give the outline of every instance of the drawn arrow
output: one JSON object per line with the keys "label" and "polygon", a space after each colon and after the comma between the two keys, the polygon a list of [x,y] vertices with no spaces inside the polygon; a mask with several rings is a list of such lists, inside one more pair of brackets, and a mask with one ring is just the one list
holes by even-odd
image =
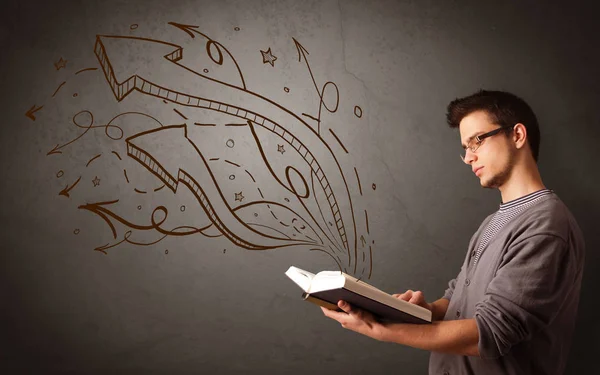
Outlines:
{"label": "drawn arrow", "polygon": [[197,30],[196,29],[200,26],[182,24],[174,22],[169,22],[170,25],[174,26],[187,33],[190,37],[195,38],[195,33],[201,33]]}
{"label": "drawn arrow", "polygon": [[[194,194],[208,217],[219,231],[237,245],[252,250],[263,250],[272,248],[290,246],[307,242],[302,240],[293,240],[288,237],[279,237],[258,232],[240,219],[225,200],[205,158],[193,141],[187,138],[186,131],[186,125],[172,125],[161,128],[149,130],[126,139],[128,155],[142,164],[161,180],[176,194],[180,183],[188,187]],[[187,155],[179,158],[174,157],[160,145],[164,145],[168,141],[179,150],[181,155]]]}
{"label": "drawn arrow", "polygon": [[322,101],[322,96],[314,78],[314,76],[310,67],[310,65],[306,56],[307,55],[309,54],[305,47],[300,44],[295,38],[292,38],[294,42],[298,52],[298,57],[300,62],[301,61],[303,56],[305,61],[315,88],[318,94]]}
{"label": "drawn arrow", "polygon": [[60,154],[63,152],[58,149],[63,147],[58,144],[52,149],[52,150],[47,153],[47,156],[53,154]]}
{"label": "drawn arrow", "polygon": [[[117,238],[116,228],[106,214],[112,214],[111,211],[103,207],[104,206],[113,204],[119,202],[118,198],[117,200],[102,202],[93,203],[89,203],[84,205],[81,205],[77,208],[82,209],[86,209],[96,214],[102,218],[109,226],[115,239]],[[101,249],[108,245],[104,245],[99,247]]]}
{"label": "drawn arrow", "polygon": [[26,113],[25,115],[35,122],[36,118],[34,115],[34,113],[42,109],[43,107],[43,105],[37,108],[36,107],[35,103]]}
{"label": "drawn arrow", "polygon": [[47,157],[48,156],[52,154],[60,154],[63,152],[59,150],[71,144],[79,139],[85,135],[90,129],[98,127],[103,127],[101,126],[94,126],[93,123],[93,115],[88,111],[82,111],[77,114],[72,118],[76,119],[74,118],[80,113],[84,112],[88,112],[90,115],[92,119],[89,125],[87,126],[78,126],[86,129],[85,130],[85,131],[74,139],[62,145],[57,144],[54,148],[47,153]]}
{"label": "drawn arrow", "polygon": [[[246,89],[245,79],[244,78],[241,70],[237,62],[229,50],[220,43],[212,39],[205,34],[199,31],[198,28],[200,26],[181,24],[174,22],[169,22],[169,24],[185,32],[193,38],[197,35],[200,35],[206,39],[206,51],[211,60],[218,65],[223,65],[223,55],[221,49],[225,51],[228,55],[235,65],[238,73],[241,80],[241,85],[243,89]],[[216,60],[213,55],[213,51],[212,46],[216,47],[217,56]]]}
{"label": "drawn arrow", "polygon": [[[328,111],[332,113],[336,112],[339,104],[339,91],[337,87],[333,82],[329,81],[325,83],[321,89],[319,89],[311,69],[307,56],[309,53],[304,46],[303,46],[294,38],[292,38],[294,42],[298,52],[298,57],[301,62],[303,57],[318,95],[320,99],[318,114],[316,120],[318,124],[318,129],[317,131],[320,136],[321,114],[323,105]],[[328,85],[333,85],[336,91],[337,102],[334,109],[329,108],[325,102],[323,97],[325,90]],[[314,119],[311,115],[310,117]]]}
{"label": "drawn arrow", "polygon": [[301,61],[303,56],[304,58],[304,59],[308,64],[308,61],[306,57],[309,53],[304,46],[301,45],[296,39],[292,37],[292,38],[298,51],[299,61]]}
{"label": "drawn arrow", "polygon": [[[355,259],[354,268],[356,272],[357,248],[356,224],[349,189],[340,165],[331,148],[319,135],[316,131],[293,112],[268,98],[246,89],[212,78],[194,70],[188,66],[181,46],[157,40],[133,37],[97,35],[94,50],[109,85],[115,97],[119,102],[135,90],[146,95],[157,97],[181,105],[193,108],[203,108],[229,114],[247,120],[252,128],[260,127],[276,135],[287,142],[305,161],[303,181],[312,181],[313,177],[323,190],[339,236],[348,255],[348,265]],[[262,153],[263,158],[274,178],[291,193],[296,194],[295,188],[286,176],[287,169],[282,167],[272,168],[266,155]],[[130,58],[134,50],[136,56],[145,56],[148,60]],[[315,155],[319,155],[318,161]]]}
{"label": "drawn arrow", "polygon": [[65,197],[70,197],[69,192],[71,190],[77,185],[81,178],[81,175],[75,182],[72,186],[67,185],[59,194],[60,195],[67,196]]}

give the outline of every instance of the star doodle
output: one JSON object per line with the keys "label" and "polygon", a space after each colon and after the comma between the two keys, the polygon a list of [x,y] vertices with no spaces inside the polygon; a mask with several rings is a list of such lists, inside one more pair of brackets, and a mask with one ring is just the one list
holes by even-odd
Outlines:
{"label": "star doodle", "polygon": [[243,197],[242,192],[238,193],[235,193],[235,201],[243,202],[241,201],[244,199],[244,195]]}
{"label": "star doodle", "polygon": [[263,64],[267,63],[271,64],[272,67],[274,67],[274,63],[277,59],[277,57],[272,54],[271,49],[270,47],[267,51],[262,51],[261,49],[261,53],[263,58]]}
{"label": "star doodle", "polygon": [[97,176],[92,180],[94,187],[95,187],[99,185],[100,184],[100,180]]}
{"label": "star doodle", "polygon": [[278,143],[278,149],[276,150],[282,154],[285,152],[284,145],[279,145]]}
{"label": "star doodle", "polygon": [[68,60],[65,60],[61,57],[59,61],[53,64],[55,65],[56,70],[60,70],[61,68],[65,68]]}

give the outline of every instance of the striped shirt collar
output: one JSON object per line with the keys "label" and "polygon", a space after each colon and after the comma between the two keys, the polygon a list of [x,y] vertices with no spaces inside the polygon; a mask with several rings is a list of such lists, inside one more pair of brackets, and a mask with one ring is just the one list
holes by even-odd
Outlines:
{"label": "striped shirt collar", "polygon": [[524,196],[510,201],[505,203],[501,203],[499,207],[499,211],[503,212],[523,205],[541,197],[553,193],[553,191],[549,189],[544,189],[528,194]]}

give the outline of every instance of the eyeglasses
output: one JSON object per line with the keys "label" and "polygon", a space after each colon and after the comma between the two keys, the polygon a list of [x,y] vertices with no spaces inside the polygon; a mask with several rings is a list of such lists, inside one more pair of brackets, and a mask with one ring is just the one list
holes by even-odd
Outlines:
{"label": "eyeglasses", "polygon": [[468,149],[473,153],[475,153],[481,145],[484,139],[490,137],[499,133],[504,130],[513,129],[514,125],[509,126],[504,126],[483,134],[475,136],[470,140],[465,148],[464,153],[459,155],[463,162],[465,161],[466,151]]}

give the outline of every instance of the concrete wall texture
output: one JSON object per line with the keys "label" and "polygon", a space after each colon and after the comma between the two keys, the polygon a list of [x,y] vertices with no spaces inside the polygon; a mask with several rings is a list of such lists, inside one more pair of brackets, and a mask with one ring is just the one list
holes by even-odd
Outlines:
{"label": "concrete wall texture", "polygon": [[390,293],[421,289],[429,300],[438,299],[459,270],[471,235],[500,202],[498,191],[482,189],[468,167],[461,163],[459,134],[444,123],[447,103],[482,88],[511,91],[527,100],[540,119],[542,138],[539,166],[545,182],[570,208],[585,233],[587,260],[576,332],[567,373],[586,374],[600,348],[596,339],[600,330],[593,308],[600,244],[595,225],[599,220],[597,149],[600,53],[593,2],[369,1],[61,1],[15,1],[4,4],[0,34],[4,124],[0,128],[2,173],[2,250],[0,254],[1,367],[4,373],[172,373],[290,373],[426,374],[429,352],[375,341],[343,329],[300,298],[300,290],[283,274],[291,264],[311,271],[343,269]]}

